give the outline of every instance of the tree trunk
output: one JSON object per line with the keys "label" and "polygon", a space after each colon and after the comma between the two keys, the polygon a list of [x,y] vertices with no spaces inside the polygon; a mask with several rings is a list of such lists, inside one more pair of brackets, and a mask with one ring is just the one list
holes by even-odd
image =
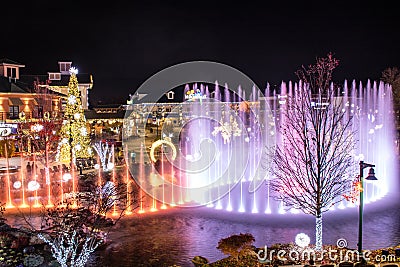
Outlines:
{"label": "tree trunk", "polygon": [[316,226],[315,224],[316,230],[316,242],[315,247],[316,251],[321,251],[322,249],[322,213],[318,212],[316,216]]}

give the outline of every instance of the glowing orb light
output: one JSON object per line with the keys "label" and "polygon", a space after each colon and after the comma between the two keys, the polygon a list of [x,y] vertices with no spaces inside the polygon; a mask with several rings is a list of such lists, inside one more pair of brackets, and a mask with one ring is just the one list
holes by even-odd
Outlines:
{"label": "glowing orb light", "polygon": [[68,180],[72,179],[72,177],[70,173],[64,173],[63,176],[63,181],[67,182]]}
{"label": "glowing orb light", "polygon": [[14,181],[13,187],[16,189],[20,189],[22,185],[21,181],[16,181],[15,183]]}
{"label": "glowing orb light", "polygon": [[40,188],[40,184],[36,181],[30,181],[28,184],[28,190],[33,191],[35,191],[39,189]]}
{"label": "glowing orb light", "polygon": [[303,247],[303,248],[308,246],[310,242],[310,237],[307,235],[303,233],[300,233],[296,235],[295,242],[298,246]]}

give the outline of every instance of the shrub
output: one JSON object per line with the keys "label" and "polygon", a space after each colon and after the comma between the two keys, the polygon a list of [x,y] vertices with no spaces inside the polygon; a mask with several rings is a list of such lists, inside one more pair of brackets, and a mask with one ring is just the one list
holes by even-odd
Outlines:
{"label": "shrub", "polygon": [[233,257],[237,260],[240,253],[243,249],[250,249],[255,239],[252,234],[248,233],[243,234],[243,233],[238,234],[240,235],[233,235],[229,237],[221,239],[218,243],[217,249],[218,249],[223,253],[229,255]]}

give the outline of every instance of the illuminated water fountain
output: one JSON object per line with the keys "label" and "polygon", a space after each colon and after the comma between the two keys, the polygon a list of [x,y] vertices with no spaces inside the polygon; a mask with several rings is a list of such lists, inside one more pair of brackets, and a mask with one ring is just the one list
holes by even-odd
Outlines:
{"label": "illuminated water fountain", "polygon": [[[48,175],[41,175],[33,167],[32,171],[27,171],[23,157],[20,158],[21,164],[13,166],[7,166],[0,168],[1,182],[2,180],[1,189],[0,200],[2,203],[6,203],[6,209],[21,208],[40,208],[44,206],[49,207],[53,206],[53,203],[63,202],[65,199],[65,195],[72,192],[72,174],[59,172],[57,173],[48,173]],[[57,168],[62,169],[61,165]]]}
{"label": "illuminated water fountain", "polygon": [[[203,85],[186,86],[184,94],[188,96],[185,102],[170,105],[171,110],[163,113],[161,129],[158,142],[155,136],[139,138],[124,134],[125,154],[129,166],[123,178],[129,189],[132,184],[131,176],[140,186],[138,212],[156,211],[176,206],[188,207],[202,206],[234,212],[253,213],[286,213],[285,207],[273,199],[268,176],[265,171],[269,163],[263,156],[265,147],[274,145],[279,135],[277,128],[282,120],[280,110],[296,89],[297,83],[282,83],[279,89],[274,90],[267,88],[263,95],[253,87],[247,95],[240,87],[235,90],[228,89],[228,85],[220,86],[216,84],[213,89]],[[353,152],[355,161],[354,169],[357,174],[359,160],[363,160],[376,165],[375,171],[379,179],[378,183],[366,184],[364,194],[366,204],[380,199],[392,192],[396,192],[395,178],[397,165],[395,152],[394,125],[390,88],[382,83],[369,82],[365,85],[354,82],[349,85],[346,81],[340,90],[342,99],[345,104],[343,109],[355,117],[353,125],[356,135],[353,139],[358,140],[357,150]],[[9,207],[37,207],[63,201],[66,195],[77,190],[77,175],[74,171],[69,175],[60,171],[44,177],[26,171],[24,162],[21,157],[21,167],[11,172],[3,171],[1,201]],[[155,125],[149,116],[155,103],[140,103],[131,106],[131,112],[124,124],[125,132],[137,127],[145,129],[146,124]],[[332,209],[342,209],[348,207],[355,207],[356,203],[344,201]],[[99,170],[98,183],[102,184],[104,180]],[[133,153],[138,154],[133,161],[130,155]],[[173,121],[173,127],[169,126],[167,121]],[[4,170],[11,170],[12,166],[7,166]],[[112,178],[116,179],[114,172]]]}
{"label": "illuminated water fountain", "polygon": [[[178,121],[173,130],[163,127],[161,131],[161,141],[153,142],[150,151],[146,151],[145,142],[150,140],[145,138],[141,140],[140,155],[136,166],[129,166],[134,178],[138,182],[148,199],[140,208],[140,213],[148,209],[153,211],[175,205],[190,207],[195,206],[203,206],[235,212],[258,213],[283,213],[287,212],[284,206],[273,199],[268,176],[265,170],[270,166],[264,155],[266,146],[273,146],[279,136],[277,129],[282,119],[280,110],[284,107],[287,98],[293,94],[298,85],[290,82],[281,84],[280,88],[274,90],[267,88],[263,94],[253,88],[246,98],[245,91],[239,87],[235,90],[228,89],[228,85],[221,86],[217,84],[212,89],[205,85],[187,85],[184,92],[185,102],[173,105],[171,110],[163,115],[163,121]],[[394,124],[391,99],[391,88],[382,83],[368,81],[365,85],[354,82],[349,85],[346,80],[339,92],[340,97],[345,103],[343,110],[354,116],[353,126],[356,133],[357,150],[352,152],[355,160],[354,173],[358,173],[358,161],[363,160],[376,165],[375,171],[379,177],[379,183],[365,185],[364,191],[365,203],[375,201],[390,193],[390,189],[395,189],[396,166]],[[155,103],[140,103],[131,105],[131,113],[126,118],[126,122],[133,119],[135,127],[144,127],[151,122],[148,116]],[[342,209],[348,207],[355,207],[356,203],[344,201],[331,209]],[[130,123],[124,123],[125,131],[132,131],[129,127]],[[133,152],[133,148],[128,144],[128,153]],[[292,209],[292,213],[300,212]]]}

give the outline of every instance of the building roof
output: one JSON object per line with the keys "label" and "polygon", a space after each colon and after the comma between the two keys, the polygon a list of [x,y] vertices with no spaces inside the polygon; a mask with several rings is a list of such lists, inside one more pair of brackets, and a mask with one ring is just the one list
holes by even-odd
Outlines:
{"label": "building roof", "polygon": [[30,91],[28,87],[25,83],[20,81],[13,78],[3,77],[5,76],[0,76],[0,92],[3,93],[29,93]]}
{"label": "building roof", "polygon": [[92,105],[92,109],[96,110],[103,109],[122,109],[124,108],[122,104],[116,103],[112,104],[102,104]]}
{"label": "building roof", "polygon": [[22,67],[26,66],[22,64],[15,61],[11,60],[7,58],[1,58],[0,61],[0,65],[8,64],[11,65],[17,65],[21,67]]}
{"label": "building roof", "polygon": [[[128,95],[130,96],[127,103],[130,104],[152,103],[156,102],[159,103],[169,103],[184,102],[183,89],[182,87],[178,87],[170,90],[162,94],[161,96],[152,94],[151,92],[149,93],[142,93],[136,92],[133,94]],[[156,97],[156,99],[152,98]]]}
{"label": "building roof", "polygon": [[48,77],[47,75],[20,75],[20,80],[22,81],[31,87],[32,90],[34,86],[36,84],[41,84],[45,85]]}
{"label": "building roof", "polygon": [[[31,84],[33,84],[35,81],[41,84],[47,84],[50,86],[63,86],[67,87],[69,83],[70,75],[67,75],[61,74],[61,79],[59,80],[49,80],[49,76],[41,74],[42,75],[20,75],[20,79],[25,81]],[[79,73],[76,75],[78,80],[78,84],[88,84],[93,83],[93,80],[91,75],[86,73]]]}
{"label": "building roof", "polygon": [[97,111],[92,109],[90,110],[85,110],[84,113],[85,117],[87,120],[102,119],[123,119],[125,116],[125,110],[121,109],[116,110],[116,112],[109,112],[105,113],[101,112],[95,112]]}
{"label": "building roof", "polygon": [[[61,80],[49,80],[49,86],[68,86],[70,77],[70,75],[63,75],[62,73],[61,78]],[[92,77],[90,74],[84,73],[79,73],[76,75],[78,82],[78,84],[89,84],[93,82]],[[49,77],[46,77],[46,81],[48,78]]]}

